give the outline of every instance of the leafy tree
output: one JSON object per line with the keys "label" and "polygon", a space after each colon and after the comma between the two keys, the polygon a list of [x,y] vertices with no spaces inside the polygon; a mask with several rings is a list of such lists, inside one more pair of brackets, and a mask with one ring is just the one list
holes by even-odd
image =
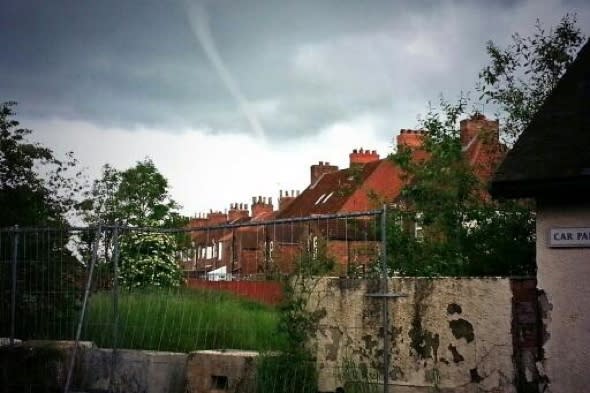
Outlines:
{"label": "leafy tree", "polygon": [[90,224],[101,222],[108,224],[113,224],[137,226],[158,226],[176,224],[180,219],[178,213],[174,212],[179,206],[170,196],[168,192],[168,181],[158,170],[151,159],[147,158],[142,161],[138,161],[135,166],[123,171],[119,171],[108,164],[103,167],[101,177],[94,181],[91,191],[87,193],[87,197],[80,205],[85,221]]}
{"label": "leafy tree", "polygon": [[524,37],[517,33],[512,35],[512,41],[506,48],[501,48],[491,41],[487,43],[486,49],[490,63],[483,68],[479,74],[479,83],[477,88],[485,102],[494,104],[498,108],[504,135],[508,142],[513,142],[525,128],[574,58],[585,38],[576,22],[575,15],[566,14],[555,28],[546,31],[538,20],[532,36]]}
{"label": "leafy tree", "polygon": [[[55,226],[67,224],[66,215],[72,208],[82,188],[81,173],[77,172],[76,161],[71,153],[62,160],[58,159],[49,148],[29,140],[32,130],[19,127],[19,122],[15,119],[14,102],[0,103],[0,204],[2,211],[0,218],[0,227],[17,225],[24,226]],[[77,286],[84,268],[67,248],[68,236],[50,231],[38,232],[14,232],[0,232],[0,249],[4,258],[9,261],[18,233],[17,284],[16,334],[20,338],[62,338],[71,337],[71,323],[76,307]],[[10,274],[11,264],[0,262],[0,314],[8,316],[12,275]],[[9,332],[10,318],[1,318],[0,323],[0,336],[6,336]]]}
{"label": "leafy tree", "polygon": [[121,173],[121,181],[116,195],[117,205],[121,220],[125,224],[141,226],[146,225],[161,225],[165,223],[173,209],[179,207],[170,197],[168,193],[168,183],[166,178],[158,171],[153,162],[149,159],[144,159],[146,160],[137,162],[136,166],[128,169]]}
{"label": "leafy tree", "polygon": [[[466,115],[466,101],[462,99],[455,106],[443,101],[441,113],[432,109],[421,123],[427,132],[424,143],[424,149],[428,158],[421,160],[414,159],[410,150],[402,149],[391,157],[404,170],[407,184],[402,191],[398,206],[390,215],[391,222],[388,231],[389,262],[393,271],[409,275],[466,275],[470,276],[530,274],[534,273],[534,216],[528,204],[503,201],[492,201],[487,194],[485,180],[477,177],[472,167],[464,159],[457,122],[460,116]],[[415,224],[423,227],[423,236],[418,238],[414,232]]]}
{"label": "leafy tree", "polygon": [[[487,193],[487,184],[475,175],[474,171],[464,160],[457,125],[459,117],[467,115],[468,100],[462,97],[456,105],[443,100],[440,111],[430,110],[421,125],[428,132],[424,148],[429,159],[418,163],[408,151],[401,150],[391,157],[405,170],[408,182],[402,193],[399,209],[393,212],[388,238],[390,262],[393,270],[404,274],[421,275],[505,275],[534,273],[534,215],[530,202],[491,201]],[[509,144],[523,131],[573,59],[584,38],[576,23],[575,16],[565,15],[556,28],[545,31],[538,21],[533,35],[525,38],[517,33],[512,36],[512,43],[503,49],[490,41],[486,48],[491,62],[479,73],[479,83],[476,87],[481,99],[496,106],[499,112],[502,136]],[[412,229],[416,223],[423,227],[424,238],[417,238]]]}
{"label": "leafy tree", "polygon": [[15,114],[14,110],[15,102],[0,103],[0,205],[4,211],[0,218],[0,227],[16,225],[38,225],[61,224],[65,223],[65,214],[75,205],[77,195],[82,191],[81,172],[75,172],[77,163],[72,153],[68,153],[64,160],[58,160],[52,150],[38,143],[28,141],[31,130],[19,127],[19,122],[14,119]]}
{"label": "leafy tree", "polygon": [[119,171],[108,164],[105,164],[102,169],[101,177],[93,182],[91,189],[86,194],[86,198],[78,206],[85,222],[89,224],[104,223],[118,223],[120,219],[117,204],[117,194],[121,179],[121,174]]}
{"label": "leafy tree", "polygon": [[[187,220],[174,210],[179,206],[169,197],[167,180],[157,169],[150,159],[137,162],[135,166],[123,171],[119,171],[108,165],[104,165],[101,177],[95,181],[86,199],[81,205],[84,218],[89,224],[100,223],[111,225],[138,227],[157,226],[161,227],[184,226]],[[190,237],[183,233],[173,234],[132,232],[128,230],[120,234],[120,272],[122,285],[131,288],[150,286],[177,286],[181,281],[181,272],[175,260],[176,250],[190,246]],[[103,263],[98,267],[106,279],[104,285],[109,285],[112,275],[113,231],[107,230],[102,232],[100,259]],[[85,247],[87,254],[90,249]],[[82,246],[88,242],[82,242]]]}

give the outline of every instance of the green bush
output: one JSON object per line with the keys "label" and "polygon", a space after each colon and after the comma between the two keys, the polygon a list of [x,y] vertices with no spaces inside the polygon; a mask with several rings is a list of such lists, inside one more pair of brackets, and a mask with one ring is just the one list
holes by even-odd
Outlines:
{"label": "green bush", "polygon": [[156,287],[178,287],[182,282],[182,272],[175,259],[176,244],[173,236],[160,233],[142,233],[130,232],[121,236],[120,251],[121,258],[120,273],[121,286],[129,288]]}

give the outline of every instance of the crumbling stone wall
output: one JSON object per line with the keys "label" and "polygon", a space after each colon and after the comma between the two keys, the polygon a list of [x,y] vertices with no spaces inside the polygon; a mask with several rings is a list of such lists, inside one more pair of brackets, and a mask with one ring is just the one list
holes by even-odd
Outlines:
{"label": "crumbling stone wall", "polygon": [[[523,342],[530,347],[538,345],[531,340],[531,324],[536,324],[534,294],[536,290],[534,281],[512,285],[509,278],[394,278],[389,281],[390,292],[403,293],[408,297],[388,300],[389,322],[388,326],[389,340],[385,348],[390,352],[389,379],[396,392],[516,392],[518,377],[524,370],[517,361],[527,358],[530,348],[523,351],[517,347]],[[338,388],[346,388],[354,382],[383,382],[383,342],[382,299],[365,296],[380,291],[379,281],[322,278],[317,284],[311,298],[310,307],[325,310],[325,317],[321,320],[313,346],[317,356],[320,391],[334,391]],[[513,319],[514,311],[523,309],[534,314]],[[513,340],[513,333],[521,335],[521,339]],[[512,289],[516,287],[519,294],[514,298]],[[359,372],[350,369],[352,364]],[[526,305],[530,299],[534,305]]]}

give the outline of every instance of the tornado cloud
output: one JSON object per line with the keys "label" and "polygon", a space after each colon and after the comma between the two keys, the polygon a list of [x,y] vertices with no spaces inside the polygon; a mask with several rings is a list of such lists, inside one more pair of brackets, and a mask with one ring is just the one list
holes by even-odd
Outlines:
{"label": "tornado cloud", "polygon": [[226,66],[218,51],[212,36],[209,24],[209,20],[206,8],[201,2],[192,2],[187,0],[186,5],[188,18],[191,28],[199,42],[208,60],[219,76],[223,83],[237,103],[240,110],[247,120],[255,136],[263,140],[265,139],[265,132],[256,114],[250,106],[248,101],[242,92],[238,84]]}

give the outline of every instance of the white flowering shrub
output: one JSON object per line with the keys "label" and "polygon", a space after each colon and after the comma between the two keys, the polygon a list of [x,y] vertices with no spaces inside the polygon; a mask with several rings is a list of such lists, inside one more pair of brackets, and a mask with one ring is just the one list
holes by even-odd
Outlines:
{"label": "white flowering shrub", "polygon": [[120,237],[120,282],[122,286],[129,288],[162,287],[178,287],[182,282],[182,272],[175,258],[176,242],[172,235],[157,233],[143,233],[129,232]]}

